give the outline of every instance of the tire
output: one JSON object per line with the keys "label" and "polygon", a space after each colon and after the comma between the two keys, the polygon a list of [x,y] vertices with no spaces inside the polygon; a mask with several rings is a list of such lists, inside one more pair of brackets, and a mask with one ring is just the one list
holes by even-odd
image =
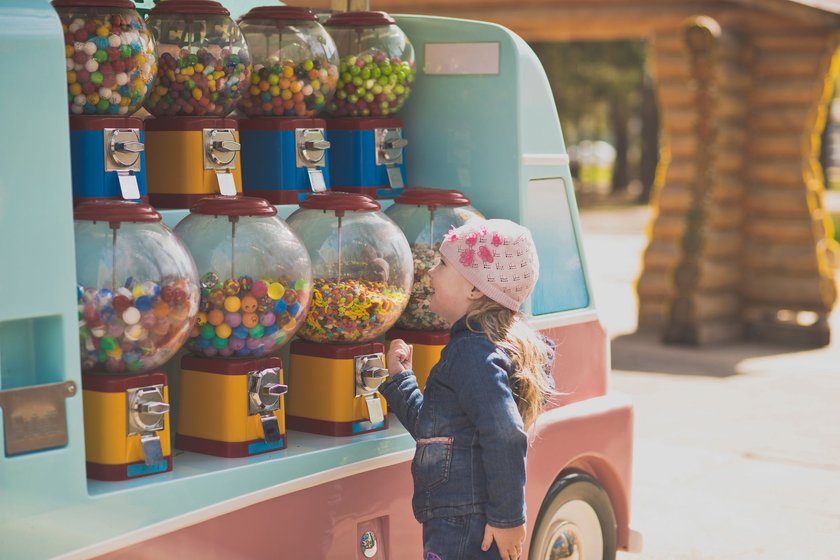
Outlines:
{"label": "tire", "polygon": [[529,550],[529,560],[615,560],[617,544],[617,530],[615,516],[608,496],[601,486],[591,477],[582,473],[571,473],[553,484],[543,502],[535,527]]}

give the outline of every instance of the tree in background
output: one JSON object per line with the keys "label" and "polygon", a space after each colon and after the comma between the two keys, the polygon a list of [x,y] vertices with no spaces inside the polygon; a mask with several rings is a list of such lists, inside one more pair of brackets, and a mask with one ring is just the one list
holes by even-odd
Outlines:
{"label": "tree in background", "polygon": [[612,173],[612,193],[625,191],[632,181],[640,181],[642,185],[640,198],[647,201],[658,157],[658,125],[654,91],[645,70],[646,44],[640,41],[616,41],[609,42],[531,43],[532,47],[544,66],[555,100],[567,143],[573,146],[584,140],[607,140],[616,150],[616,158]]}

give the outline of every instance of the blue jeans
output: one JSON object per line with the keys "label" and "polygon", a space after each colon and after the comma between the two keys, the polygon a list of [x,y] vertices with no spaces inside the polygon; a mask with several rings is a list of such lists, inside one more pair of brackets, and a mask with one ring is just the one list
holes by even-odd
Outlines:
{"label": "blue jeans", "polygon": [[485,515],[474,514],[464,516],[437,518],[432,518],[423,524],[423,560],[462,560],[485,559],[500,560],[500,554],[497,546],[494,541],[488,551],[482,551],[481,546],[484,536],[486,521]]}

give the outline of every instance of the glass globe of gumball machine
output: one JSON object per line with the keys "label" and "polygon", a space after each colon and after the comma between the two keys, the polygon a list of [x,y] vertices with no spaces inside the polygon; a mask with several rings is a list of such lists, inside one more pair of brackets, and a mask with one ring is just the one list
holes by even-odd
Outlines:
{"label": "glass globe of gumball machine", "polygon": [[52,4],[59,16],[64,34],[67,75],[67,88],[70,122],[72,182],[74,204],[96,198],[135,199],[147,198],[146,185],[143,124],[141,120],[130,116],[138,109],[149,92],[157,69],[154,41],[143,20],[130,0],[53,0]]}
{"label": "glass globe of gumball machine", "polygon": [[414,51],[410,41],[389,15],[383,12],[347,12],[334,14],[325,24],[338,48],[340,60],[337,90],[332,102],[327,105],[327,125],[330,142],[330,188],[341,191],[360,192],[378,198],[394,198],[406,184],[406,174],[403,153],[407,144],[402,120],[394,116],[410,95],[415,75]]}
{"label": "glass globe of gumball machine", "polygon": [[102,480],[123,480],[172,470],[167,375],[159,368],[178,351],[190,335],[199,306],[198,272],[189,252],[171,230],[162,224],[160,214],[147,204],[114,200],[94,200],[79,204],[74,211],[76,260],[87,474],[91,478]]}
{"label": "glass globe of gumball machine", "polygon": [[249,51],[239,28],[222,5],[212,0],[163,0],[150,11],[147,23],[155,38],[159,61],[157,75],[144,107],[153,117],[145,120],[150,202],[160,208],[187,208],[204,196],[220,193],[231,197],[241,190],[240,149],[236,120],[226,117],[234,110],[242,92],[247,86],[250,70]]}
{"label": "glass globe of gumball machine", "polygon": [[200,275],[201,301],[195,327],[186,345],[190,355],[182,357],[178,423],[175,442],[178,449],[226,457],[242,457],[286,448],[285,415],[282,396],[286,391],[282,360],[276,353],[288,343],[303,324],[310,303],[312,286],[309,254],[300,239],[277,214],[276,208],[263,199],[242,196],[233,198],[217,195],[201,199],[175,229],[195,258]]}
{"label": "glass globe of gumball machine", "polygon": [[414,266],[414,281],[409,302],[406,309],[386,336],[388,340],[399,338],[413,345],[413,368],[422,391],[432,367],[439,361],[442,350],[449,340],[449,329],[451,325],[429,308],[432,291],[429,271],[437,264],[439,247],[449,229],[459,227],[470,220],[484,217],[470,203],[469,199],[460,191],[431,188],[407,188],[385,212],[400,228],[410,242]]}
{"label": "glass globe of gumball machine", "polygon": [[242,155],[243,192],[247,195],[259,196],[275,204],[296,203],[312,192],[325,191],[328,181],[328,143],[325,132],[325,121],[316,117],[332,99],[338,78],[338,55],[334,42],[310,9],[287,6],[255,7],[240,19],[240,26],[250,49],[253,65],[250,82],[240,99],[239,108],[249,117],[239,121]]}
{"label": "glass globe of gumball machine", "polygon": [[378,393],[378,386],[387,378],[382,343],[377,341],[397,320],[408,302],[412,281],[412,259],[409,244],[398,227],[380,211],[380,204],[365,195],[329,191],[310,195],[288,219],[289,224],[298,234],[309,251],[313,269],[313,301],[304,324],[290,348],[289,396],[287,414],[288,427],[297,430],[335,436],[353,435],[387,428],[385,399]]}

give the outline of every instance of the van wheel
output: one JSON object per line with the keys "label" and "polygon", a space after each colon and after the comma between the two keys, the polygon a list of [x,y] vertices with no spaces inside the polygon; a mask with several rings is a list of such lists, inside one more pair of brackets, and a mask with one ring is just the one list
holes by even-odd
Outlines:
{"label": "van wheel", "polygon": [[614,560],[616,555],[616,521],[608,495],[592,477],[582,473],[572,473],[554,483],[543,502],[536,524],[529,551],[529,560]]}

